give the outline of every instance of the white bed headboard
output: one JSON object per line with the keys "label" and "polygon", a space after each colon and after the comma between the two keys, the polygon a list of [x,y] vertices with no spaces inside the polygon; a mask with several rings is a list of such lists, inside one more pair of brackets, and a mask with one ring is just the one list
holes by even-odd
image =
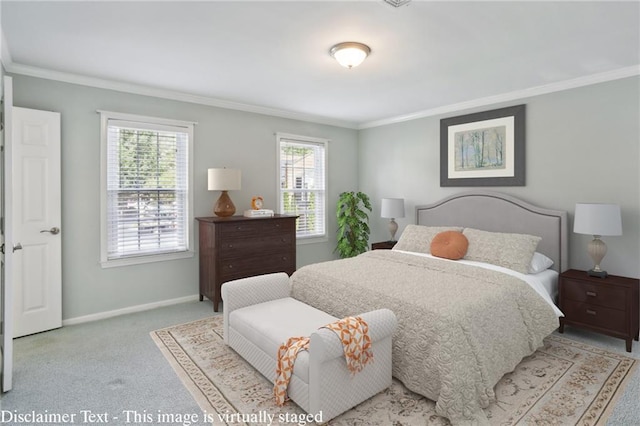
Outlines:
{"label": "white bed headboard", "polygon": [[540,236],[541,240],[537,250],[549,257],[555,262],[553,268],[560,273],[568,269],[567,215],[565,211],[545,209],[530,204],[517,198],[504,194],[492,192],[471,191],[457,194],[444,199],[432,204],[416,207],[417,225],[438,226],[456,226],[469,227],[494,232],[500,232],[521,233]]}

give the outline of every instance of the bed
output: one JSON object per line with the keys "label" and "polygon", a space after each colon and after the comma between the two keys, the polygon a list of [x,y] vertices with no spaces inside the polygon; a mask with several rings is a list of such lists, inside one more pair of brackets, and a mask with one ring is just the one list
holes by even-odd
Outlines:
{"label": "bed", "polygon": [[[509,195],[475,191],[456,194],[436,203],[416,208],[416,225],[407,226],[394,250],[374,250],[353,258],[308,265],[292,274],[292,293],[293,297],[335,316],[341,317],[374,309],[390,308],[398,317],[398,327],[394,336],[393,375],[409,389],[436,401],[436,411],[454,424],[489,424],[482,409],[495,399],[493,388],[504,374],[513,370],[518,363],[542,344],[542,340],[556,328],[561,314],[553,304],[553,284],[544,285],[538,276],[553,277],[567,268],[567,247],[566,212],[539,208]],[[449,228],[468,235],[470,260],[451,261],[429,255],[427,240]],[[528,255],[533,245],[535,252],[554,264],[544,271],[530,271]],[[483,254],[491,261],[484,262]]]}

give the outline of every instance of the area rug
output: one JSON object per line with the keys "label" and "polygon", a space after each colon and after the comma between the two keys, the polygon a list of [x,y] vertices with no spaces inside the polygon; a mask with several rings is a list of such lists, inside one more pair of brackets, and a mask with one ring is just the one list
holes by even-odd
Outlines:
{"label": "area rug", "polygon": [[[604,425],[610,411],[637,363],[634,359],[553,335],[545,339],[544,346],[522,361],[513,372],[504,376],[495,387],[497,400],[484,410],[492,425]],[[208,318],[151,332],[151,336],[202,410],[201,419],[214,424],[241,425],[259,425],[312,424],[301,409],[290,401],[283,407],[277,407],[273,400],[271,383],[223,343],[223,320],[221,315]],[[400,382],[394,380],[390,388],[329,422],[328,425],[449,425],[448,420],[435,414],[435,403],[406,389]]]}

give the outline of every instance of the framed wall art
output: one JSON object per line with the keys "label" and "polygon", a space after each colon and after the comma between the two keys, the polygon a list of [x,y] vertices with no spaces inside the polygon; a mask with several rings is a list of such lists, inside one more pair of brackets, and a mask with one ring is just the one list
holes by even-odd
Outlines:
{"label": "framed wall art", "polygon": [[525,186],[525,104],[499,109],[443,119],[440,123],[440,186]]}

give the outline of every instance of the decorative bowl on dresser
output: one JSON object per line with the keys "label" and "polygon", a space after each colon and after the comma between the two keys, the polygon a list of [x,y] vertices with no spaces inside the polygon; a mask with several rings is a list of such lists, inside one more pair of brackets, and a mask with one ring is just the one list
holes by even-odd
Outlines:
{"label": "decorative bowl on dresser", "polygon": [[563,334],[565,324],[587,329],[624,339],[626,343],[626,351],[631,352],[633,338],[638,342],[640,325],[639,306],[639,286],[640,280],[612,275],[602,278],[589,276],[586,271],[574,270],[567,270],[559,276],[559,307],[565,316],[560,318],[559,332]]}
{"label": "decorative bowl on dresser", "polygon": [[197,217],[199,224],[199,290],[201,302],[205,296],[213,302],[214,311],[218,313],[218,306],[221,299],[221,287],[224,282],[246,277],[277,272],[285,272],[290,275],[296,270],[296,216],[276,215],[272,217],[255,217],[251,218],[242,216],[220,217]]}

